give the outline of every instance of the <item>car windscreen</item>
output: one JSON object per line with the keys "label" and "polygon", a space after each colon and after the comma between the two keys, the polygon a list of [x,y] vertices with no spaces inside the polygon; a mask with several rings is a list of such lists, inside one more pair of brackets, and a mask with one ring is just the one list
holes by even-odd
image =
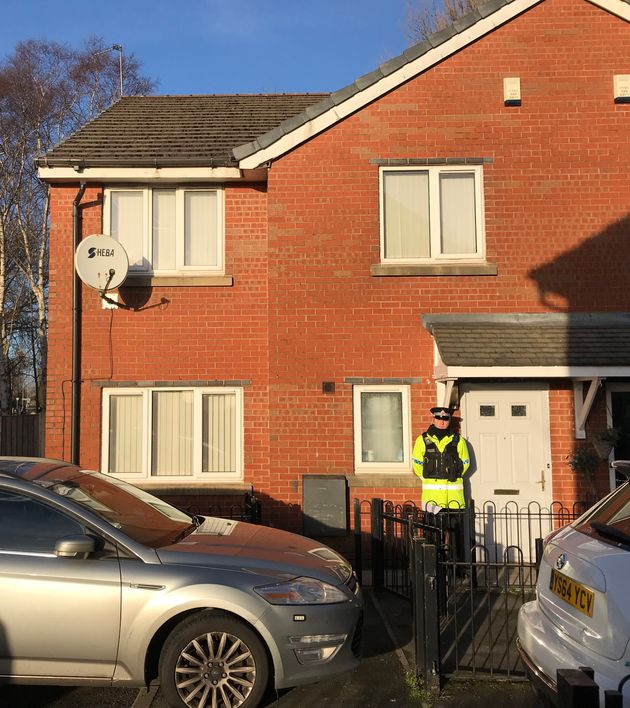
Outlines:
{"label": "car windscreen", "polygon": [[577,530],[605,542],[618,546],[630,548],[630,485],[625,483],[580,518],[574,525]]}
{"label": "car windscreen", "polygon": [[61,470],[57,469],[55,473],[38,479],[37,483],[63,497],[86,507],[139,543],[155,548],[163,547],[177,541],[191,531],[196,525],[194,519],[162,500],[134,486],[98,473],[73,472],[65,478]]}

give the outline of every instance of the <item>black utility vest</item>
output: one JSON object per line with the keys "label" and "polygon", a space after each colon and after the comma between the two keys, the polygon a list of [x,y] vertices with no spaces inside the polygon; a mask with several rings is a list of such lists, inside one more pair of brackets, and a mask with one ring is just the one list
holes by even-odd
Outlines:
{"label": "black utility vest", "polygon": [[425,449],[423,472],[423,477],[430,479],[447,479],[451,482],[456,481],[462,475],[463,469],[463,463],[458,453],[457,448],[459,440],[459,435],[455,434],[451,442],[445,447],[444,452],[440,452],[435,443],[428,435],[424,435]]}

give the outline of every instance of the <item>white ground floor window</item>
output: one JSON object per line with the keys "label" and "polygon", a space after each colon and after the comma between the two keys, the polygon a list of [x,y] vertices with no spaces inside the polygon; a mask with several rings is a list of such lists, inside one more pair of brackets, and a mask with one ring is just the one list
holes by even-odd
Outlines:
{"label": "white ground floor window", "polygon": [[123,388],[103,389],[102,451],[102,469],[108,473],[131,480],[147,479],[156,482],[180,482],[192,478],[207,481],[230,481],[242,479],[243,414],[242,389],[225,387],[209,388]]}
{"label": "white ground floor window", "polygon": [[354,385],[353,393],[355,471],[360,472],[405,472],[411,470],[410,457],[411,448],[410,433],[409,387],[404,385]]}

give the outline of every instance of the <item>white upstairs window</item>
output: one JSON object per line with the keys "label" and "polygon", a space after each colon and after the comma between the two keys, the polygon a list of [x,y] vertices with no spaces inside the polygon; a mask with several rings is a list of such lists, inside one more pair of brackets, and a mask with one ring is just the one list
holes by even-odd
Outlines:
{"label": "white upstairs window", "polygon": [[224,273],[224,257],[223,191],[215,189],[179,188],[112,188],[105,191],[104,220],[104,231],[121,242],[127,251],[131,271],[160,274]]}
{"label": "white upstairs window", "polygon": [[482,168],[475,166],[432,166],[423,168],[407,167],[384,167],[380,169],[381,251],[381,261],[385,263],[420,263],[446,261],[479,260],[485,257],[483,218]]}

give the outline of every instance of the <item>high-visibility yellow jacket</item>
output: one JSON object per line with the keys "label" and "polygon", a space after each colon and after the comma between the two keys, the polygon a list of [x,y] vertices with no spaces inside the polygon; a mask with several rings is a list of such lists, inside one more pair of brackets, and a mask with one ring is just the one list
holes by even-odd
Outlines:
{"label": "high-visibility yellow jacket", "polygon": [[424,508],[429,504],[445,508],[456,509],[465,507],[464,486],[463,478],[470,465],[469,451],[465,439],[460,435],[457,444],[457,453],[462,463],[462,469],[461,476],[454,480],[438,478],[425,478],[424,471],[426,447],[425,436],[435,444],[439,453],[443,453],[448,445],[454,440],[455,434],[451,433],[440,439],[433,435],[425,433],[416,439],[412,454],[412,462],[414,473],[422,479],[422,504]]}

